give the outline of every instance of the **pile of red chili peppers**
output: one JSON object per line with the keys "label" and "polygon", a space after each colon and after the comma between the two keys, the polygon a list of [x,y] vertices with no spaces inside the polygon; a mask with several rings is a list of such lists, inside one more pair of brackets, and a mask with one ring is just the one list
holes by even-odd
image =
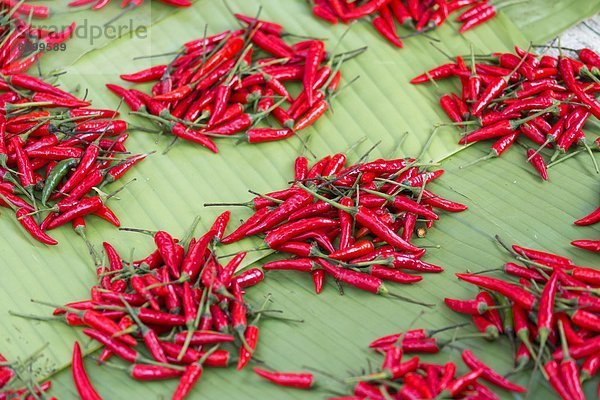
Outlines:
{"label": "pile of red chili peppers", "polygon": [[61,31],[52,31],[34,26],[26,19],[30,16],[34,18],[47,18],[49,14],[48,7],[40,5],[30,5],[14,0],[1,0],[0,5],[0,34],[3,38],[0,48],[0,74],[7,75],[24,72],[37,62],[44,53],[49,51],[66,50],[65,42],[72,34],[75,28],[74,23]]}
{"label": "pile of red chili peppers", "polygon": [[[491,340],[505,334],[513,345],[515,365],[517,372],[531,365],[535,368],[541,366],[541,372],[552,387],[563,399],[585,399],[581,384],[597,374],[600,364],[600,300],[595,294],[600,286],[600,270],[576,265],[569,259],[555,254],[514,245],[510,248],[497,239],[520,263],[509,262],[501,269],[506,275],[499,278],[482,275],[488,271],[476,273],[457,273],[459,279],[479,287],[482,291],[473,300],[445,299],[446,305],[454,311],[470,315],[476,328]],[[514,279],[507,279],[506,274]]]}
{"label": "pile of red chili peppers", "polygon": [[[463,23],[459,31],[463,33],[478,26],[495,17],[497,11],[500,7],[487,0],[348,0],[312,0],[313,6],[312,11],[315,16],[336,25],[339,21],[346,23],[361,19],[370,21],[379,34],[395,47],[403,48],[403,38],[398,35],[397,23],[404,28],[420,32],[425,32],[435,29],[443,24],[451,14],[457,12],[465,7],[470,6],[457,17],[457,21]],[[502,6],[513,4],[511,3],[502,4]],[[406,37],[414,36],[413,34]]]}
{"label": "pile of red chili peppers", "polygon": [[90,104],[61,89],[36,78],[21,73],[3,77],[0,84],[0,206],[14,209],[17,220],[34,239],[49,245],[58,243],[45,232],[70,223],[78,233],[84,234],[86,223],[84,217],[94,215],[106,220],[116,226],[120,225],[118,218],[105,203],[112,197],[96,190],[106,184],[117,181],[134,165],[145,158],[145,154],[131,156],[123,144],[127,138],[125,121],[117,120],[118,112],[110,110],[87,108]]}
{"label": "pile of red chili peppers", "polygon": [[[93,4],[91,8],[93,10],[98,10],[103,8],[112,2],[110,0],[74,0],[67,3],[71,7],[79,7],[88,5]],[[188,7],[192,5],[192,2],[189,0],[158,0],[161,2],[168,5],[179,7]],[[141,6],[144,2],[144,0],[124,0],[120,3],[122,8],[131,7],[137,7]]]}
{"label": "pile of red chili peppers", "polygon": [[[453,362],[448,362],[442,365],[422,360],[418,355],[407,358],[407,354],[430,354],[439,352],[442,346],[452,343],[455,339],[444,341],[436,339],[434,335],[449,328],[437,330],[414,329],[381,337],[369,344],[371,348],[384,356],[381,367],[364,375],[346,379],[343,383],[351,387],[352,395],[328,398],[331,400],[384,400],[388,399],[413,400],[448,398],[456,399],[460,398],[494,400],[500,398],[483,381],[503,390],[519,393],[526,392],[525,388],[512,382],[477,358],[471,350],[462,350],[462,359],[469,371],[457,377],[457,365]],[[311,372],[282,372],[265,370],[261,368],[254,368],[255,374],[277,385],[302,389],[312,389],[319,386],[319,378]]]}
{"label": "pile of red chili peppers", "polygon": [[[259,320],[263,314],[269,315],[268,298],[261,308],[253,307],[244,300],[245,289],[263,281],[264,275],[259,268],[250,268],[241,273],[235,273],[247,253],[239,253],[224,265],[220,263],[213,249],[220,242],[226,229],[230,213],[226,212],[217,218],[209,231],[199,238],[176,239],[165,231],[147,232],[153,236],[156,250],[143,259],[127,263],[110,244],[104,242],[105,260],[97,269],[99,283],[91,289],[91,299],[69,303],[55,309],[54,314],[69,325],[84,327],[83,333],[104,346],[98,362],[121,369],[135,380],[150,381],[179,378],[180,382],[172,399],[184,399],[200,378],[204,367],[226,367],[235,362],[239,371],[251,361],[259,340]],[[80,395],[93,392],[75,346],[73,374]],[[122,368],[108,361],[113,355],[131,364]],[[232,357],[232,350],[238,355]]]}
{"label": "pile of red chili peppers", "polygon": [[[588,151],[598,172],[598,167],[586,136],[582,129],[589,117],[600,118],[600,102],[594,97],[600,90],[600,55],[587,48],[578,51],[579,59],[563,56],[555,57],[547,55],[539,56],[515,46],[515,53],[495,53],[490,56],[471,56],[470,66],[459,55],[456,61],[439,66],[412,79],[410,83],[417,84],[454,77],[459,78],[462,88],[460,95],[454,93],[444,94],[440,99],[440,105],[451,120],[458,125],[477,128],[464,134],[458,143],[465,144],[494,139],[490,153],[478,161],[501,156],[507,150],[520,138],[529,140],[537,149],[526,146],[527,159],[544,180],[548,180],[547,167],[561,161],[557,157],[576,147],[582,148],[576,152]],[[543,148],[553,148],[555,152],[549,157],[552,164],[548,164],[540,152]],[[600,149],[600,138],[594,138],[593,146]]]}
{"label": "pile of red chili peppers", "polygon": [[494,400],[501,398],[482,382],[484,381],[505,390],[518,393],[525,392],[526,389],[510,381],[477,358],[471,350],[463,350],[462,355],[463,362],[469,370],[465,373],[457,376],[457,365],[453,362],[448,362],[443,365],[422,361],[418,355],[407,359],[403,355],[416,353],[429,354],[437,352],[441,349],[431,335],[431,331],[423,329],[414,329],[406,332],[390,335],[380,338],[371,343],[370,347],[383,354],[384,358],[380,370],[351,380],[357,381],[353,391],[354,396],[329,399],[374,399],[383,400],[387,398],[393,398],[410,400],[444,398],[456,399],[461,398]]}
{"label": "pile of red chili peppers", "polygon": [[5,400],[17,399],[32,400],[42,399],[57,400],[53,397],[48,398],[44,395],[52,386],[52,381],[40,382],[31,376],[32,372],[32,365],[36,360],[37,356],[35,355],[24,360],[18,360],[10,362],[0,353],[0,399]]}
{"label": "pile of red chili peppers", "polygon": [[[585,239],[581,239],[570,242],[572,245],[583,249],[597,253],[600,253],[600,240]],[[596,224],[600,222],[600,206],[589,214],[575,221],[575,225],[582,226],[587,226]]]}
{"label": "pile of red chili peppers", "polygon": [[[246,25],[246,29],[226,32],[185,43],[178,56],[167,65],[159,65],[134,73],[120,76],[124,80],[135,83],[155,82],[150,95],[136,89],[128,89],[112,84],[106,86],[122,99],[136,114],[152,120],[165,132],[177,138],[200,144],[216,153],[217,147],[213,138],[227,138],[256,143],[285,139],[310,126],[328,110],[330,101],[338,88],[341,77],[340,66],[344,60],[365,50],[334,56],[326,52],[324,42],[315,38],[290,45],[283,40],[288,34],[281,25],[236,14],[239,21]],[[291,95],[285,84],[293,82],[302,83],[302,90],[295,98]]]}
{"label": "pile of red chili peppers", "polygon": [[411,243],[415,237],[423,237],[439,216],[435,210],[458,212],[465,210],[466,206],[441,198],[425,188],[428,183],[440,177],[444,170],[428,171],[414,159],[380,159],[346,166],[347,157],[342,153],[322,158],[309,168],[308,161],[305,157],[296,158],[293,184],[288,188],[256,197],[248,205],[255,213],[221,241],[226,244],[235,242],[245,237],[261,235],[270,249],[295,256],[295,258],[269,262],[263,266],[264,270],[292,270],[311,274],[316,292],[320,294],[327,276],[360,289],[382,295],[390,294],[383,281],[408,284],[420,281],[422,277],[413,273],[438,273],[444,269],[420,260],[427,250]]}

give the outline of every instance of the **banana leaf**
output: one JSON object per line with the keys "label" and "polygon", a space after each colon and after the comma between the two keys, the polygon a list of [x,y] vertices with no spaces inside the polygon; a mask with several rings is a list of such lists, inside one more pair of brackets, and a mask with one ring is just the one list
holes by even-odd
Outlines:
{"label": "banana leaf", "polygon": [[501,9],[532,43],[543,43],[554,38],[571,26],[579,22],[600,12],[600,3],[595,1],[561,0],[530,0],[523,3]]}
{"label": "banana leaf", "polygon": [[[598,180],[586,155],[575,157],[550,170],[550,182],[541,182],[525,161],[524,150],[516,147],[501,158],[466,168],[459,167],[489,151],[486,143],[465,148],[458,145],[458,132],[454,127],[440,127],[422,159],[442,161],[447,173],[430,187],[437,193],[469,205],[469,212],[444,216],[418,245],[433,246],[425,260],[446,267],[444,274],[429,276],[414,286],[390,285],[395,292],[436,305],[433,310],[344,288],[343,297],[331,281],[320,296],[314,295],[310,279],[299,274],[271,273],[263,284],[248,290],[249,297],[257,304],[270,292],[274,306],[288,318],[305,320],[301,323],[264,319],[261,325],[261,340],[256,357],[277,370],[296,370],[308,365],[342,378],[358,374],[381,361],[366,348],[372,339],[413,326],[433,328],[467,321],[462,316],[451,313],[440,304],[443,297],[468,298],[475,291],[455,279],[453,273],[501,267],[510,258],[492,239],[496,233],[508,241],[565,254],[584,266],[597,264],[594,256],[568,246],[572,239],[598,237],[598,227],[576,228],[571,222],[592,210],[598,203]],[[447,60],[431,43],[433,39],[444,54],[468,54],[470,44],[479,53],[509,50],[516,44],[525,47],[532,36],[524,36],[504,13],[474,31],[459,36],[455,23],[449,23],[431,36],[410,38],[401,52],[387,45],[366,22],[355,23],[340,42],[348,27],[327,25],[313,18],[304,0],[228,1],[229,8],[252,15],[263,5],[261,17],[284,24],[289,32],[328,39],[328,48],[338,53],[368,45],[369,51],[343,66],[344,84],[361,77],[337,96],[331,111],[298,138],[260,145],[219,141],[220,154],[215,155],[190,143],[178,143],[163,156],[171,138],[133,131],[127,145],[132,152],[156,152],[126,176],[134,180],[111,205],[126,227],[166,230],[182,237],[196,215],[201,215],[200,233],[222,209],[202,207],[205,202],[240,201],[251,199],[248,189],[264,192],[284,187],[291,177],[294,157],[301,154],[321,156],[347,150],[352,161],[376,144],[371,157],[416,156],[430,138],[434,123],[447,121],[437,104],[441,92],[458,89],[455,82],[442,83],[439,90],[427,85],[416,87],[408,83],[409,78]],[[1,248],[0,311],[0,351],[10,358],[23,357],[49,342],[38,368],[41,375],[52,375],[55,386],[52,393],[63,399],[77,398],[68,367],[73,340],[78,339],[89,352],[95,348],[78,330],[65,327],[58,322],[37,322],[9,316],[8,310],[48,316],[50,309],[30,302],[30,298],[61,304],[86,297],[96,275],[85,245],[68,227],[52,233],[61,242],[57,248],[46,248],[30,240],[7,210],[0,215]],[[226,6],[222,2],[198,1],[190,9],[172,11],[153,25],[147,38],[135,37],[107,41],[102,49],[88,53],[74,61],[67,53],[51,55],[57,65],[66,66],[66,74],[60,77],[61,86],[87,92],[95,107],[119,107],[119,101],[105,89],[104,83],[119,82],[118,74],[150,66],[149,58],[132,59],[174,51],[186,40],[202,37],[206,24],[210,34],[237,26]],[[282,399],[318,399],[350,388],[323,376],[317,391],[305,392],[278,388],[258,379],[251,371],[235,372],[231,369],[209,370],[193,393],[194,398],[219,399],[277,398]],[[90,359],[86,364],[93,383],[104,398],[168,398],[176,385],[175,381],[139,384],[130,379],[123,372],[96,366]],[[112,242],[125,257],[142,257],[151,250],[150,237],[118,231],[98,219],[88,225],[88,238],[99,248],[102,241]],[[470,341],[456,343],[457,348],[471,347],[477,355],[504,374],[513,367],[507,342]],[[531,397],[555,396],[537,373]],[[261,242],[249,240],[218,250],[223,254],[261,246]],[[428,359],[440,361],[460,358],[457,350],[448,349]],[[242,206],[233,210],[233,223],[250,215]],[[247,262],[259,265],[265,254],[253,251]],[[99,21],[102,14],[84,11],[79,18]],[[131,124],[142,125],[146,122],[120,109]],[[516,375],[516,381],[527,386],[529,374]],[[588,124],[585,131],[598,135],[598,125]],[[591,394],[598,381],[592,381],[585,386]],[[568,14],[572,23],[585,16]],[[549,28],[539,26],[538,35]]]}

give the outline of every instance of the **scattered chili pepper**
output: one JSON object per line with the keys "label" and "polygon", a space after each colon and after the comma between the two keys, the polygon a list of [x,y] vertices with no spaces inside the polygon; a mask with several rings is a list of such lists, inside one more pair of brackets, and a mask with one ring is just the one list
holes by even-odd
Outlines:
{"label": "scattered chili pepper", "polygon": [[72,366],[71,366],[73,378],[77,391],[82,398],[93,400],[100,400],[101,398],[92,385],[86,373],[80,347],[78,342],[75,341],[72,358]]}
{"label": "scattered chili pepper", "polygon": [[277,385],[282,386],[291,387],[299,389],[312,389],[314,382],[314,378],[313,374],[309,373],[274,372],[255,367],[253,370],[257,375]]}

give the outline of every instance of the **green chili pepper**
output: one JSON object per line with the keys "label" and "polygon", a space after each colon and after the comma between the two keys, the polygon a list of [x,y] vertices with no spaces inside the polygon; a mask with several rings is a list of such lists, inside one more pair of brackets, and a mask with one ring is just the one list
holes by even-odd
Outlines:
{"label": "green chili pepper", "polygon": [[56,188],[62,179],[66,176],[70,169],[76,165],[79,160],[75,158],[70,158],[61,161],[53,168],[51,172],[48,176],[45,183],[42,193],[41,201],[44,206],[48,206],[46,204],[52,193]]}

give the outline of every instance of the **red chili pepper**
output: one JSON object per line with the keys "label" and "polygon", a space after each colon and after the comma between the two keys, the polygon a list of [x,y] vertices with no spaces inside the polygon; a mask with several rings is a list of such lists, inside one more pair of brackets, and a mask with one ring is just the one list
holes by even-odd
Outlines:
{"label": "red chili pepper", "polygon": [[34,219],[29,213],[32,212],[28,209],[24,208],[19,208],[16,212],[16,217],[18,221],[30,234],[33,238],[45,244],[50,245],[55,245],[59,243],[56,240],[47,235],[38,225]]}
{"label": "red chili pepper", "polygon": [[408,274],[402,271],[374,264],[366,270],[372,275],[378,278],[385,280],[403,284],[410,284],[415,283],[421,281],[424,277]]}
{"label": "red chili pepper", "polygon": [[273,372],[255,367],[253,370],[259,376],[275,384],[280,386],[293,387],[299,389],[311,389],[314,383],[314,376],[310,373],[301,373],[279,372]]}
{"label": "red chili pepper", "polygon": [[495,7],[491,5],[484,3],[486,6],[479,10],[476,15],[465,20],[463,24],[459,29],[459,32],[462,33],[474,28],[495,17],[496,13]]}
{"label": "red chili pepper", "polygon": [[527,156],[529,161],[534,167],[538,172],[543,180],[548,180],[547,167],[545,162],[542,156],[533,149],[527,149]]}
{"label": "red chili pepper", "polygon": [[244,335],[244,339],[245,345],[240,348],[240,352],[237,366],[236,370],[241,370],[247,365],[251,358],[253,353],[256,349],[258,341],[259,335],[259,328],[253,323],[248,325],[245,331]]}
{"label": "red chili pepper", "polygon": [[183,375],[183,371],[177,369],[161,366],[150,365],[142,364],[133,364],[127,368],[129,375],[134,379],[140,381],[153,381],[169,379],[179,377]]}
{"label": "red chili pepper", "polygon": [[265,238],[265,242],[272,248],[273,248],[288,241],[299,234],[309,231],[335,227],[339,224],[337,221],[325,218],[314,217],[316,218],[309,218],[304,220],[296,221],[283,225],[270,231]]}
{"label": "red chili pepper", "polygon": [[73,350],[72,361],[72,373],[74,382],[78,393],[82,398],[92,400],[101,400],[101,398],[92,385],[86,373],[80,348],[79,343],[75,342]]}
{"label": "red chili pepper", "polygon": [[95,340],[96,340],[111,350],[114,354],[123,359],[132,363],[139,361],[140,357],[139,353],[130,347],[126,345],[121,343],[105,334],[91,329],[84,329],[83,333]]}
{"label": "red chili pepper", "polygon": [[158,65],[130,74],[123,74],[119,77],[124,80],[137,83],[141,83],[153,81],[160,79],[164,74],[167,70],[168,66],[166,65]]}
{"label": "red chili pepper", "polygon": [[388,24],[382,16],[377,16],[371,21],[376,30],[393,45],[398,48],[403,48],[403,43],[401,39],[397,36],[393,29],[393,27]]}
{"label": "red chili pepper", "polygon": [[570,394],[572,399],[583,400],[586,398],[581,386],[578,367],[574,359],[569,354],[564,331],[564,328],[560,320],[558,325],[563,351],[563,359],[559,367],[561,375],[561,379],[566,389]]}
{"label": "red chili pepper", "polygon": [[553,332],[554,312],[554,304],[555,298],[558,288],[558,275],[554,273],[544,287],[539,302],[538,320],[537,324],[538,338],[540,343],[540,347],[544,346],[551,332]]}
{"label": "red chili pepper", "polygon": [[597,118],[600,118],[600,103],[580,88],[575,79],[575,75],[573,65],[569,58],[559,57],[559,70],[565,84],[569,90],[575,94],[580,101],[589,107],[589,111]]}
{"label": "red chili pepper", "polygon": [[233,232],[221,240],[221,243],[226,244],[232,243],[237,241],[247,236],[246,233],[253,225],[257,223],[265,217],[271,211],[266,207],[260,209],[254,214],[249,218],[239,227]]}
{"label": "red chili pepper", "polygon": [[230,284],[238,283],[242,289],[248,287],[253,286],[260,282],[264,279],[264,274],[261,269],[255,268],[251,268],[238,275],[233,278]]}
{"label": "red chili pepper", "polygon": [[583,328],[596,332],[600,332],[600,317],[594,313],[586,311],[582,309],[578,309],[578,310],[574,312],[571,316],[571,321],[576,325]]}
{"label": "red chili pepper", "polygon": [[56,216],[49,222],[46,228],[47,230],[51,230],[63,225],[77,218],[86,216],[96,212],[103,206],[102,200],[98,197],[89,197],[81,200],[74,206],[63,213]]}
{"label": "red chili pepper", "polygon": [[487,277],[476,275],[456,273],[456,276],[460,279],[478,286],[501,294],[528,310],[532,309],[537,300],[534,295],[533,295],[517,285],[511,284],[496,278]]}
{"label": "red chili pepper", "polygon": [[600,205],[599,207],[584,217],[574,222],[576,226],[577,225],[582,226],[592,225],[597,223],[600,222]]}
{"label": "red chili pepper", "polygon": [[600,252],[600,240],[576,240],[571,242],[572,245],[580,248],[583,249],[594,252]]}
{"label": "red chili pepper", "polygon": [[314,122],[320,118],[327,110],[329,106],[326,100],[320,100],[313,105],[306,113],[297,120],[294,126],[293,130],[298,131],[302,130],[314,124]]}
{"label": "red chili pepper", "polygon": [[337,24],[338,20],[335,13],[329,8],[324,5],[315,5],[312,9],[313,14],[318,17],[324,20],[333,24]]}
{"label": "red chili pepper", "polygon": [[587,48],[584,48],[578,51],[580,52],[578,53],[580,60],[589,65],[596,68],[600,68],[600,55],[591,49]]}
{"label": "red chili pepper", "polygon": [[573,269],[573,263],[570,259],[560,256],[542,251],[525,248],[517,245],[513,245],[512,247],[515,252],[525,257],[539,262],[546,263],[550,265],[556,265],[562,268],[569,269]]}
{"label": "red chili pepper", "polygon": [[270,229],[286,219],[288,215],[312,203],[312,196],[305,192],[300,192],[282,202],[278,208],[269,214],[261,221],[246,232],[246,235],[253,235]]}
{"label": "red chili pepper", "polygon": [[316,294],[320,294],[322,292],[324,284],[326,278],[326,274],[324,270],[316,269],[318,270],[312,270],[311,273],[311,277],[314,285],[315,291]]}
{"label": "red chili pepper", "polygon": [[463,122],[463,115],[460,111],[456,103],[451,95],[446,94],[440,97],[440,105],[449,118],[454,122]]}
{"label": "red chili pepper", "polygon": [[188,396],[188,395],[193,388],[201,377],[203,372],[203,367],[200,362],[196,362],[187,366],[185,371],[172,397],[173,400],[181,400]]}
{"label": "red chili pepper", "polygon": [[362,240],[357,242],[353,245],[345,249],[341,249],[334,252],[328,255],[329,258],[342,261],[347,261],[370,253],[374,251],[374,246],[372,242],[367,240]]}
{"label": "red chili pepper", "polygon": [[412,84],[417,84],[427,82],[430,80],[439,80],[447,78],[455,75],[456,68],[456,64],[452,63],[448,63],[450,64],[445,64],[430,70],[425,73],[418,76],[414,78],[409,82]]}
{"label": "red chili pepper", "polygon": [[596,375],[600,367],[600,354],[598,354],[587,357],[584,361],[581,368],[581,380],[584,381]]}

